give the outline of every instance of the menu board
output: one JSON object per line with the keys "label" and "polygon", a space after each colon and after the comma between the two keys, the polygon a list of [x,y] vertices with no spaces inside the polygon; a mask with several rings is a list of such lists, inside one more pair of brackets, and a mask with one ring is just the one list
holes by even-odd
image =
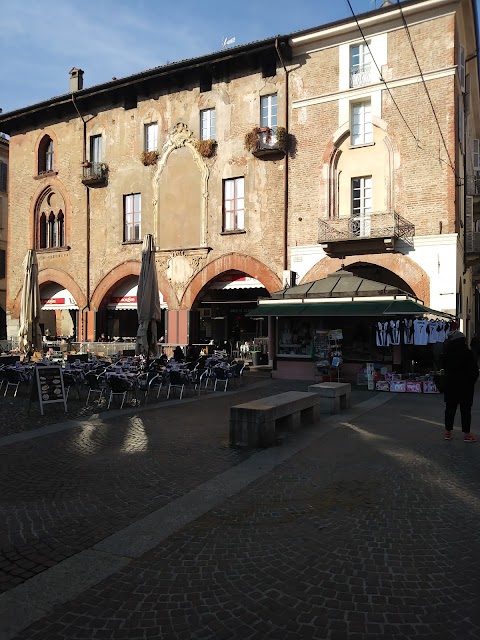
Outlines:
{"label": "menu board", "polygon": [[35,376],[32,385],[32,390],[31,399],[38,399],[40,406],[41,414],[44,415],[43,405],[57,403],[63,403],[66,413],[67,409],[65,390],[63,379],[62,367],[58,365],[50,365],[48,366],[37,366],[35,369]]}

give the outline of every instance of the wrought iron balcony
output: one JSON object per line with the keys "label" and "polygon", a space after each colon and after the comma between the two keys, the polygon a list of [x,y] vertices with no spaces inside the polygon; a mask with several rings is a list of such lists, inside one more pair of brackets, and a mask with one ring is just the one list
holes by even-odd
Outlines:
{"label": "wrought iron balcony", "polygon": [[365,65],[361,66],[356,66],[350,70],[350,88],[353,88],[367,85],[371,83],[371,65]]}
{"label": "wrought iron balcony", "polygon": [[97,162],[86,162],[83,167],[83,173],[82,182],[87,185],[101,185],[106,184],[108,175],[108,168],[105,163]]}
{"label": "wrought iron balcony", "polygon": [[252,150],[252,154],[257,157],[272,155],[284,154],[286,150],[286,143],[287,137],[285,127],[264,127],[256,129],[253,133],[256,135],[256,143]]}
{"label": "wrought iron balcony", "polygon": [[400,240],[413,246],[413,237],[415,233],[415,226],[407,220],[394,211],[372,212],[359,216],[325,220],[319,220],[319,244],[322,244],[327,254],[354,255],[364,250],[373,252],[381,250],[392,251],[395,247],[395,241]]}
{"label": "wrought iron balcony", "polygon": [[467,196],[480,196],[480,176],[473,175],[475,176],[467,176],[466,182]]}

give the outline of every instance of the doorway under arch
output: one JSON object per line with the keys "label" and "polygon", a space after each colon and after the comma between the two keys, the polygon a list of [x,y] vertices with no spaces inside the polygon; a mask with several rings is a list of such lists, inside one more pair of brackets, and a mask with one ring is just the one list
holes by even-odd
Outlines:
{"label": "doorway under arch", "polygon": [[234,346],[239,342],[251,341],[258,338],[267,336],[267,318],[253,318],[246,316],[247,312],[255,308],[259,297],[270,297],[270,294],[260,281],[245,272],[232,269],[224,272],[211,279],[198,293],[192,306],[192,320],[191,333],[194,343],[205,343],[211,341],[219,345],[229,341]]}

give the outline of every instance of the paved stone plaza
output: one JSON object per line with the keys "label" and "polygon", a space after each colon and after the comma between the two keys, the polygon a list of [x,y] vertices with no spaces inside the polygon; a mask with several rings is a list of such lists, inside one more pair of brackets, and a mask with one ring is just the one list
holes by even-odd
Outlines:
{"label": "paved stone plaza", "polygon": [[[228,448],[228,414],[230,406],[291,388],[301,389],[303,384],[264,379],[236,392],[96,417],[80,425],[66,423],[56,432],[37,437],[38,430],[0,439],[2,467],[0,527],[2,538],[0,614],[1,640],[119,639],[258,639],[323,638],[331,640],[410,639],[460,640],[480,637],[480,563],[476,552],[480,535],[480,444],[464,444],[457,429],[453,442],[443,442],[441,397],[354,392],[352,409],[287,437],[281,446],[261,451],[239,451]],[[473,423],[480,425],[480,404],[477,397]]]}

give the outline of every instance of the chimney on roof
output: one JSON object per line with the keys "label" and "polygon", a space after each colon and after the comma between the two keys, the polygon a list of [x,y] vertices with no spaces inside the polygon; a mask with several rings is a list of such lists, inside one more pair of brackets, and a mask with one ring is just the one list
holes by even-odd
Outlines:
{"label": "chimney on roof", "polygon": [[69,73],[70,77],[70,93],[73,93],[82,89],[83,89],[83,77],[84,71],[78,68],[72,68]]}

